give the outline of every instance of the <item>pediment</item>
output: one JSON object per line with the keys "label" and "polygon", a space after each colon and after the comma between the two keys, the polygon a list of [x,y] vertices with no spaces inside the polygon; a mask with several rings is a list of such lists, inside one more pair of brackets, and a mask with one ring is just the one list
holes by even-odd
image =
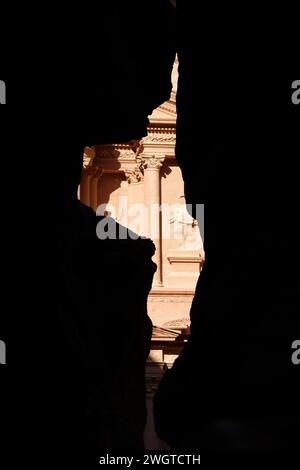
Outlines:
{"label": "pediment", "polygon": [[152,339],[163,339],[176,340],[179,334],[178,331],[173,330],[160,327],[156,326],[153,326],[153,330]]}
{"label": "pediment", "polygon": [[152,114],[149,116],[149,120],[151,124],[176,124],[176,103],[175,99],[170,98],[172,99],[164,103],[154,110]]}

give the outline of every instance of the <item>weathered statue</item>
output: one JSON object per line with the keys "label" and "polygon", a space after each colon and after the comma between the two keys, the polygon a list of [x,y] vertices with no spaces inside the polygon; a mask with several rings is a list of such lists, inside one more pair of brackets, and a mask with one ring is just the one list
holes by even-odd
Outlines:
{"label": "weathered statue", "polygon": [[175,209],[173,215],[169,218],[169,222],[174,225],[174,236],[177,240],[181,240],[181,246],[179,246],[179,249],[185,250],[200,251],[203,255],[203,244],[200,233],[198,225],[197,220],[192,217],[188,212],[186,207],[184,194],[178,197],[182,204],[178,204]]}

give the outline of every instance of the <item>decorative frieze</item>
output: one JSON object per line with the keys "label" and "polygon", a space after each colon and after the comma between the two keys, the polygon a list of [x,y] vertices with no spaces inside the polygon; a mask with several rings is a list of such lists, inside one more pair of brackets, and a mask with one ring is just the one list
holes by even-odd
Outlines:
{"label": "decorative frieze", "polygon": [[190,327],[190,319],[188,316],[187,318],[183,318],[174,320],[167,322],[163,325],[164,328],[177,329],[185,329]]}
{"label": "decorative frieze", "polygon": [[169,296],[156,297],[152,297],[151,294],[148,298],[149,303],[150,302],[165,303],[184,303],[191,302],[193,298],[193,296],[189,297],[185,296],[186,297],[174,296],[167,297]]}
{"label": "decorative frieze", "polygon": [[143,143],[145,144],[149,143],[168,144],[174,144],[175,146],[176,140],[176,136],[175,127],[170,133],[170,129],[156,129],[149,128],[148,131],[148,135],[143,139]]}

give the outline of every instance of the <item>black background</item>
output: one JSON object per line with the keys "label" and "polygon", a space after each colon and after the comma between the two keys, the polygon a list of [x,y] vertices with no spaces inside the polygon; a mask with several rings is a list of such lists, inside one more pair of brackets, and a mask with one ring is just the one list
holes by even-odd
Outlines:
{"label": "black background", "polygon": [[[273,29],[274,23],[262,17],[255,26],[248,15],[242,15],[236,22],[227,10],[229,20],[218,10],[218,25],[213,14],[206,25],[206,14],[192,9],[175,34],[170,26],[158,19],[156,7],[166,14],[159,1],[127,8],[117,2],[106,11],[100,7],[97,12],[78,10],[69,15],[56,8],[37,12],[41,19],[33,24],[28,18],[21,29],[15,24],[5,39],[5,53],[1,59],[0,78],[7,84],[7,105],[0,108],[1,161],[2,302],[0,326],[0,338],[7,343],[7,366],[0,366],[1,416],[1,456],[8,452],[8,469],[20,451],[21,461],[26,454],[39,453],[37,443],[40,439],[49,452],[50,429],[33,429],[28,437],[27,431],[36,414],[42,413],[51,398],[44,389],[40,395],[40,376],[47,372],[49,357],[43,361],[40,354],[51,317],[49,284],[56,268],[51,265],[51,238],[57,202],[53,198],[60,170],[60,155],[54,150],[79,134],[77,129],[84,129],[78,140],[84,144],[94,143],[95,139],[104,142],[143,137],[148,113],[168,96],[169,84],[162,84],[162,76],[167,76],[167,70],[161,70],[165,51],[161,44],[173,37],[175,46],[188,41],[195,46],[190,49],[191,67],[192,91],[197,88],[194,83],[206,83],[195,98],[190,115],[206,129],[204,140],[213,138],[216,124],[209,125],[212,121],[220,123],[219,139],[227,138],[235,132],[238,140],[246,134],[253,135],[248,126],[267,133],[270,139],[276,139],[278,121],[287,138],[299,143],[299,121],[300,107],[291,103],[291,85],[299,72],[297,42],[280,34],[283,25]],[[284,177],[277,197],[281,197],[293,187],[296,198],[298,193],[297,163],[293,168],[285,167],[284,157],[274,154],[274,159],[281,158]],[[97,112],[91,110],[89,80],[97,64]],[[187,175],[192,170],[196,180],[202,169],[202,162],[193,157],[187,164]],[[218,463],[235,458],[243,462],[244,456],[222,456]],[[266,180],[262,189],[266,194],[273,189]],[[90,118],[82,123],[82,109],[87,110]],[[173,45],[163,43],[171,58]],[[278,457],[261,455],[259,459],[273,460]],[[123,33],[126,37],[128,50],[122,42]],[[182,101],[190,105],[189,96],[185,96]],[[77,91],[84,84],[84,96]],[[187,136],[193,138],[195,134],[187,129]],[[233,104],[232,95],[238,96],[239,100]],[[297,34],[290,23],[289,32]],[[121,63],[123,76],[117,74]],[[204,467],[211,465],[207,456]],[[10,446],[3,444],[8,436]],[[66,58],[71,58],[68,68]],[[300,333],[295,331],[295,340]]]}

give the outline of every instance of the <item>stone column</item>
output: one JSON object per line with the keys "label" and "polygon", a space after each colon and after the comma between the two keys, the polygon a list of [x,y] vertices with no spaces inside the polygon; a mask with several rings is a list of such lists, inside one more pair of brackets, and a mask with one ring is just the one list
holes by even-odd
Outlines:
{"label": "stone column", "polygon": [[92,205],[91,204],[90,193],[90,188],[91,174],[90,169],[88,169],[83,171],[81,180],[80,189],[80,199],[82,203],[88,206]]}
{"label": "stone column", "polygon": [[161,221],[161,213],[160,209],[161,203],[161,180],[160,171],[164,158],[163,156],[153,155],[141,155],[142,162],[142,166],[144,170],[144,184],[145,204],[148,209],[149,219],[148,235],[154,242],[156,250],[153,260],[157,265],[157,270],[154,277],[154,286],[163,286],[162,264]]}

